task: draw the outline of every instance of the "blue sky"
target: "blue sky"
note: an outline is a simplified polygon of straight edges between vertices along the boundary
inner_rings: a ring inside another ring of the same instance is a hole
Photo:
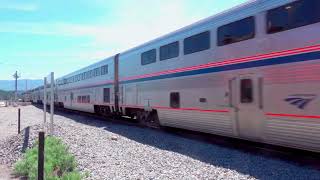
[[[219,0],[53,0],[0,0],[0,79],[12,79],[12,75],[16,69],[21,73],[22,78],[33,79],[41,79],[52,71],[56,72],[56,78],[110,56],[155,38],[242,3],[247,0],[227,0],[223,1]]]

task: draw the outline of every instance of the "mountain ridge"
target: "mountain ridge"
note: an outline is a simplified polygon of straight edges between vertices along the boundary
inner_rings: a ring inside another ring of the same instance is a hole
[[[27,89],[29,90],[37,87],[43,85],[43,80],[39,79],[19,79],[18,82],[18,91],[25,91],[26,89],[26,82],[27,84]],[[15,89],[15,80],[0,80],[0,90],[9,91],[14,91]]]

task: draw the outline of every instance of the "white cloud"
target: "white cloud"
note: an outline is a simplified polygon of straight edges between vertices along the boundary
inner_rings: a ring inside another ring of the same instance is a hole
[[[138,2],[144,6],[136,6],[137,1],[126,1],[114,10],[114,18],[111,23],[107,18],[105,23],[101,23],[93,25],[73,24],[61,22],[51,23],[32,23],[10,22],[4,22],[0,23],[0,32],[5,32],[31,34],[61,36],[88,37],[92,39],[93,41],[82,46],[105,47],[115,47],[108,51],[108,55],[112,55],[153,39],[189,24],[195,21],[199,17],[191,17],[188,13],[185,4],[182,0],[172,1],[168,0],[156,1],[142,0]],[[104,55],[107,53],[96,53],[101,59],[100,55]]]
[[[9,1],[2,0],[0,3],[0,9],[12,10],[19,11],[25,11],[29,12],[30,11],[34,11],[38,10],[38,6],[35,4],[25,3]]]

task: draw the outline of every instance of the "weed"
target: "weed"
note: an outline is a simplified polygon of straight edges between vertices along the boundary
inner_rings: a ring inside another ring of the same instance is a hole
[[[85,177],[80,172],[76,171],[76,162],[74,156],[68,152],[68,148],[64,145],[60,139],[53,137],[46,137],[45,142],[45,161],[44,170],[46,180],[80,180]],[[38,141],[33,148],[27,150],[23,157],[23,159],[19,161],[15,164],[15,173],[20,176],[24,176],[29,178],[30,180],[37,179],[38,165]]]

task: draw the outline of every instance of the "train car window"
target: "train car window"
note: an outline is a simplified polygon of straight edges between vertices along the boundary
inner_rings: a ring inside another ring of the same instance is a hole
[[[84,103],[86,102],[86,96],[82,96],[81,98],[81,102]]]
[[[170,107],[173,108],[180,108],[180,97],[179,92],[173,92],[171,93],[170,94]]]
[[[93,78],[94,76],[94,70],[90,70],[90,77]]]
[[[104,88],[103,91],[104,102],[106,103],[110,103],[110,88]]]
[[[94,71],[94,76],[100,76],[100,68],[95,68]]]
[[[255,26],[254,17],[252,16],[247,18],[224,25],[218,28],[218,46],[222,46],[234,43],[243,41],[254,38],[255,34]]]
[[[320,22],[320,1],[318,0],[299,0],[294,2],[293,2],[277,8],[268,11],[267,14],[267,33],[271,34],[288,30],[308,25],[315,23]]]
[[[185,39],[184,40],[184,55],[190,54],[201,51],[206,50],[210,48],[210,31],[207,31],[202,33],[194,35]]]
[[[141,65],[145,65],[150,64],[156,62],[156,49],[152,49],[152,50],[147,51],[141,54]]]
[[[86,100],[86,103],[90,103],[90,96],[89,94],[86,98],[87,102]]]
[[[179,43],[178,41],[176,42],[171,43],[167,45],[165,45],[160,47],[160,61],[168,59],[174,58],[179,56]]]
[[[89,79],[89,72],[85,72],[85,79]]]
[[[252,103],[253,101],[253,84],[251,79],[242,79],[240,85],[241,86],[240,88],[241,94],[240,92],[241,96],[241,103]]]
[[[81,96],[78,96],[77,98],[77,102],[80,103],[81,103]]]
[[[102,75],[108,74],[108,65],[105,65],[101,67],[101,75]]]

